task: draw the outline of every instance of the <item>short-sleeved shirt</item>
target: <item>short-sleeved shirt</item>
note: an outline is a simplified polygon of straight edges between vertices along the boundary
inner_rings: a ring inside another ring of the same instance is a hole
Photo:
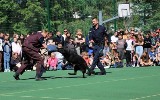
[[[35,51],[38,52],[42,46],[42,45],[44,42],[44,38],[42,34],[40,33],[35,33],[37,34],[33,34],[26,38],[23,44],[23,47],[26,47]]]

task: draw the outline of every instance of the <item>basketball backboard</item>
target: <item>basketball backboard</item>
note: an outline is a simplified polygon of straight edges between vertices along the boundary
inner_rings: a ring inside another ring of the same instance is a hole
[[[119,4],[118,7],[118,16],[121,17],[126,17],[130,16],[130,5],[128,4]]]

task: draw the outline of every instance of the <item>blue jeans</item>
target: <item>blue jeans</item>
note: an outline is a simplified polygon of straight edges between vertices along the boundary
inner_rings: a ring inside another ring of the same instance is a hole
[[[4,52],[4,70],[5,70],[9,69],[10,71],[10,63],[9,65],[10,59],[10,53]]]
[[[142,56],[143,52],[143,46],[138,46],[134,49],[136,49],[136,53],[138,54],[139,58]]]
[[[57,66],[58,71],[59,70],[63,70],[62,69],[63,64],[62,63],[64,62],[59,62]]]
[[[100,72],[105,72],[105,71],[104,67],[100,61],[100,57],[102,53],[103,55],[103,46],[95,45],[93,51],[94,56],[93,61],[91,68],[91,70],[94,70],[96,66],[97,64],[97,67],[102,71]]]
[[[120,68],[124,67],[123,66],[123,63],[121,62],[115,62],[114,67],[115,68],[119,67]]]

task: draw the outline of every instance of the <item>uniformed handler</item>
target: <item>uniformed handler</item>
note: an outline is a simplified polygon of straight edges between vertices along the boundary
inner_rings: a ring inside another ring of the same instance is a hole
[[[48,32],[44,30],[42,32],[38,32],[34,34],[33,34],[26,38],[22,46],[22,51],[24,55],[25,53],[25,58],[23,62],[22,60],[22,64],[20,68],[18,68],[18,69],[13,76],[16,80],[20,80],[19,76],[21,73],[21,76],[30,63],[31,60],[35,61],[36,65],[36,75],[35,80],[37,81],[44,80],[44,78],[41,78],[42,72],[42,67],[44,64],[44,57],[43,59],[39,53],[40,52],[40,48],[45,47],[43,48],[47,48],[46,44],[44,42],[44,38],[46,38],[48,34]]]
[[[94,59],[93,57],[93,62],[90,69],[91,69],[91,73],[89,72],[87,72],[89,75],[92,74],[95,74],[94,70],[96,66],[100,69],[101,73],[100,71],[99,75],[106,75],[106,72],[104,67],[100,61],[100,57],[103,56],[104,40],[105,36],[107,36],[106,29],[104,26],[100,25],[99,24],[98,20],[97,18],[93,18],[92,21],[93,27],[90,29],[89,34],[89,42],[94,44],[93,51]]]

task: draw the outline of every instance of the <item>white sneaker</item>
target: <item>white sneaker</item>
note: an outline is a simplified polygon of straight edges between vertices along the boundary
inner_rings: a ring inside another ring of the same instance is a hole
[[[7,69],[7,72],[10,72],[10,69]]]
[[[110,65],[106,66],[103,68],[107,68],[107,69],[111,67],[109,66]]]
[[[141,67],[139,65],[139,64],[137,64],[137,68]]]
[[[132,68],[135,68],[135,64],[131,65],[134,67]]]
[[[4,72],[7,72],[7,69],[5,69]]]

